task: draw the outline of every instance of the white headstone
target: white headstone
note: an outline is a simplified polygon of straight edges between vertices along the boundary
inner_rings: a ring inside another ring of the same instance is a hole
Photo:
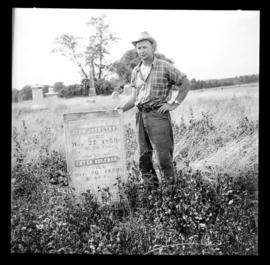
[[[89,103],[95,103],[97,101],[93,98],[88,98],[85,100]]]
[[[32,89],[32,98],[33,102],[32,109],[45,109],[47,108],[45,103],[43,95],[42,86],[40,85],[35,85],[31,87]]]
[[[56,103],[58,97],[58,93],[54,91],[53,87],[51,87],[50,86],[49,91],[48,93],[45,93],[46,97],[48,101],[48,105],[50,109],[55,107],[55,103]]]
[[[88,189],[100,200],[101,198],[98,189],[109,188],[112,195],[112,201],[119,201],[119,196],[117,184],[117,178],[126,181],[126,158],[123,113],[116,110],[110,110],[108,111],[81,112],[79,113],[65,113],[63,117],[65,128],[66,149],[67,159],[67,164],[70,177],[70,183],[75,189],[75,191],[80,193]]]
[[[114,99],[118,99],[119,97],[119,92],[115,91],[112,93],[112,98]]]

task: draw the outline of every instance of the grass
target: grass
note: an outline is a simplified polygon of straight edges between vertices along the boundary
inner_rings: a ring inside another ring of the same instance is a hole
[[[164,182],[156,193],[148,193],[141,185],[137,162],[138,158],[134,124],[135,120],[135,108],[124,113],[129,181],[120,185],[128,198],[128,202],[112,206],[105,201],[103,205],[99,205],[89,193],[84,194],[83,203],[77,204],[72,191],[67,185],[63,121],[62,114],[66,112],[113,108],[127,97],[121,96],[118,100],[107,96],[97,96],[95,103],[86,102],[86,98],[59,99],[52,108],[45,110],[31,110],[31,102],[15,103],[12,107],[12,183],[11,252],[118,254],[162,254],[191,255],[196,254],[225,255],[229,254],[244,255],[257,255],[258,151],[258,84],[190,91],[182,105],[171,113],[175,140],[175,151],[174,156],[178,181],[173,188]]]

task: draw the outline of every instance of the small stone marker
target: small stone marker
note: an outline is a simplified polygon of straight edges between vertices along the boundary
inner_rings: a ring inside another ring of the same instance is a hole
[[[63,113],[63,117],[65,128],[66,151],[67,157],[67,165],[70,176],[70,184],[74,187],[76,192],[80,193],[89,189],[100,201],[101,199],[98,189],[109,188],[112,197],[112,201],[119,201],[119,196],[117,184],[117,178],[126,181],[126,162],[125,141],[123,113],[116,110],[109,110],[107,111],[81,112],[79,113]]]
[[[34,85],[30,88],[32,88],[32,99],[34,104],[32,105],[32,109],[47,109],[46,104],[45,104],[43,95],[42,86],[40,85]]]
[[[132,89],[131,85],[125,85],[124,88],[124,94],[125,96],[133,94],[132,93]]]
[[[114,99],[118,99],[119,97],[119,92],[115,91],[112,93],[112,98]]]
[[[55,90],[51,87],[49,88],[49,92],[44,94],[46,95],[46,98],[48,98],[48,102],[49,108],[52,108],[56,102],[56,101],[58,97],[58,93],[53,91]]]
[[[96,96],[95,88],[94,87],[90,87],[89,90],[89,97],[94,96]]]
[[[88,98],[85,100],[89,103],[95,103],[97,101],[94,99],[89,97],[90,98]]]

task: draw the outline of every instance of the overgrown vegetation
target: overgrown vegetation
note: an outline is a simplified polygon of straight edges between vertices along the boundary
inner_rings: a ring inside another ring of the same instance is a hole
[[[60,171],[64,173],[62,177],[67,178],[66,172],[63,168],[56,153],[52,153],[50,157],[51,165],[43,166],[48,158],[40,158],[39,164],[24,165],[22,160],[18,165],[12,182],[13,198],[11,213],[11,252],[56,253],[124,254],[170,254],[183,255],[192,254],[229,255],[233,254],[242,255],[253,255],[257,253],[256,245],[257,235],[256,201],[253,194],[249,191],[248,186],[253,180],[253,176],[246,175],[234,180],[230,175],[218,175],[215,185],[204,180],[199,171],[193,173],[189,168],[176,172],[177,177],[175,185],[169,186],[163,178],[159,188],[150,192],[141,182],[135,161],[127,183],[120,183],[120,187],[128,199],[116,204],[112,204],[104,198],[103,204],[99,204],[89,191],[82,195],[82,202],[78,203],[69,186],[59,185],[52,185],[50,181],[51,173],[50,169],[56,161],[54,172]]]
[[[12,198],[11,207],[11,253],[64,253],[109,254],[170,255],[257,255],[258,212],[258,168],[254,167],[256,160],[256,144],[253,140],[258,136],[258,121],[252,117],[246,109],[242,112],[242,104],[234,105],[236,113],[243,113],[236,118],[230,107],[230,121],[225,120],[225,114],[217,121],[218,113],[206,112],[201,104],[199,117],[194,110],[189,108],[189,114],[174,123],[175,146],[176,150],[175,161],[176,182],[173,186],[166,183],[166,178],[161,175],[159,188],[150,191],[142,183],[135,157],[137,145],[134,128],[130,122],[125,125],[128,166],[128,180],[125,184],[119,181],[118,187],[125,196],[119,203],[110,203],[110,196],[103,196],[103,203],[99,203],[88,190],[78,200],[68,182],[66,162],[62,144],[63,130],[59,111],[50,116],[45,110],[35,114],[30,112],[14,112],[12,134],[12,168],[11,191]],[[238,171],[228,163],[221,162],[215,158],[224,159],[228,157],[238,164]],[[218,167],[214,170],[205,171],[210,160],[213,168],[213,160]],[[231,156],[231,144],[239,152]],[[194,167],[198,161],[203,161],[204,167]],[[208,103],[208,108],[215,110],[214,105]],[[219,110],[223,112],[223,105],[219,102]],[[224,107],[231,103],[230,99]],[[109,195],[108,191],[101,192]]]

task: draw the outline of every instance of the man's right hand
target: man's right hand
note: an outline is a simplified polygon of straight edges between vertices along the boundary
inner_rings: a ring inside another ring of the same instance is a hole
[[[122,110],[124,113],[124,108],[122,106],[118,106],[113,109],[115,110]]]

